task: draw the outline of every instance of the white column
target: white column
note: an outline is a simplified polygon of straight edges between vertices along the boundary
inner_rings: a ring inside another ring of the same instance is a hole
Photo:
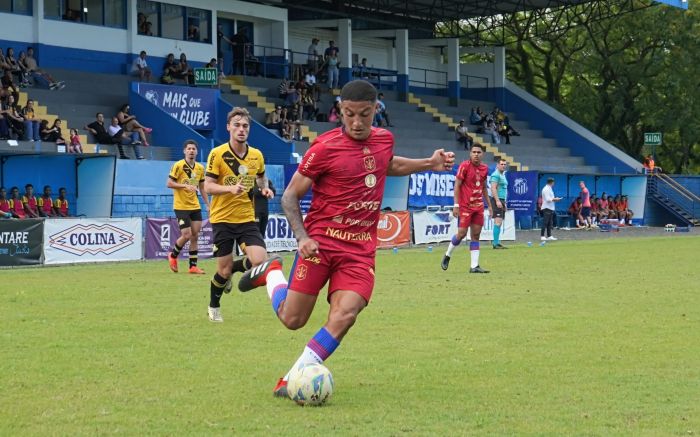
[[[494,87],[499,88],[503,88],[505,85],[506,71],[505,67],[506,67],[505,47],[495,47],[494,50],[495,57],[493,67],[494,65]]]
[[[395,42],[396,58],[397,62],[396,69],[398,72],[398,74],[402,74],[409,75],[409,50],[408,29],[399,29],[395,31]]]
[[[339,56],[341,64],[341,67],[348,68],[352,68],[352,23],[350,19],[340,19],[338,22],[338,37],[337,46],[340,52]]]
[[[456,82],[460,81],[460,50],[459,39],[455,38],[451,38],[447,40],[448,46],[447,45],[448,55],[448,65],[447,70],[448,76],[447,78],[448,82]]]

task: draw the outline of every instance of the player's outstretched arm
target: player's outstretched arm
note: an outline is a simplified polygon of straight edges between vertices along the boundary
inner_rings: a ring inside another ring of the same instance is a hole
[[[312,183],[311,179],[297,172],[295,172],[282,197],[281,204],[290,225],[299,243],[298,249],[300,254],[305,258],[318,254],[318,243],[309,237],[303,225],[303,219],[299,204],[299,199],[305,195],[311,187]]]
[[[398,156],[394,156],[390,164],[387,175],[392,176],[403,176],[422,171],[432,170],[435,171],[447,171],[451,170],[455,160],[455,156],[453,152],[447,152],[443,149],[439,149],[434,152],[432,156],[428,158],[414,159]]]

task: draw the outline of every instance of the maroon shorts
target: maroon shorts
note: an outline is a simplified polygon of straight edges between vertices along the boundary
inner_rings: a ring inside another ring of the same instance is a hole
[[[328,301],[331,294],[339,290],[349,290],[361,295],[368,304],[372,294],[375,279],[374,268],[374,256],[363,256],[340,252],[331,251],[324,249],[319,255],[304,259],[300,258],[298,251],[290,273],[289,290],[316,296],[328,281]]]
[[[484,209],[475,210],[465,209],[460,209],[459,214],[458,228],[469,228],[471,223],[472,224],[483,226],[484,222]]]

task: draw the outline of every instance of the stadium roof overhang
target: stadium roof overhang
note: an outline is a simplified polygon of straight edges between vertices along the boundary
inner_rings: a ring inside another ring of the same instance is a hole
[[[518,12],[531,11],[536,15],[547,14],[556,17],[550,22],[559,23],[561,28],[567,28],[566,20],[573,10],[586,10],[588,16],[604,18],[622,14],[650,6],[652,1],[618,0],[512,0],[508,1],[480,0],[457,1],[451,0],[420,0],[416,1],[385,0],[252,0],[253,2],[281,7],[288,10],[289,21],[306,20],[316,20],[323,21],[347,18],[352,19],[353,30],[390,29],[409,29],[409,38],[430,38],[435,36],[435,30],[438,23],[442,24],[440,37],[459,37],[478,45],[487,39],[490,43],[503,43],[504,34],[500,30],[504,25],[518,19]],[[536,21],[537,17],[529,17],[528,22]],[[466,20],[469,24],[463,25]]]

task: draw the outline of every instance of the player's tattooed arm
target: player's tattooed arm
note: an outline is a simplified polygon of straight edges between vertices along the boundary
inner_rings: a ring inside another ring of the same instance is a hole
[[[282,197],[282,207],[289,223],[299,243],[298,248],[300,254],[305,258],[318,254],[318,243],[309,237],[303,225],[303,219],[299,203],[299,199],[303,197],[311,187],[312,181],[311,179],[296,172],[293,176]]]
[[[274,193],[269,187],[269,181],[264,173],[257,176],[256,181],[261,194],[269,199],[274,198]]]

